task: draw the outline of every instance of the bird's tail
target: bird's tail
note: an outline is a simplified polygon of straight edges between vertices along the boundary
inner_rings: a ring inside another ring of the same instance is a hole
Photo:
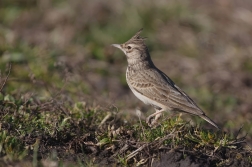
[[[203,115],[199,115],[201,118],[205,120],[209,123],[214,126],[219,130],[220,130],[220,129],[217,124],[204,114]]]

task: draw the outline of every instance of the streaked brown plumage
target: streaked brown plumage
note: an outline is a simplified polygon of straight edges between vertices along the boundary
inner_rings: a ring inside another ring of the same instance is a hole
[[[214,126],[219,129],[219,127],[208,117],[205,114],[190,97],[177,86],[174,83],[168,76],[161,71],[154,65],[152,61],[147,47],[144,42],[144,38],[140,37],[141,29],[129,40],[123,44],[113,44],[113,46],[118,48],[122,50],[125,54],[127,58],[128,64],[126,75],[126,79],[129,86],[133,93],[142,101],[146,104],[149,104],[153,106],[156,112],[148,117],[145,121],[151,126],[153,126],[161,115],[162,112],[168,110],[172,111],[175,110],[185,112],[190,114],[199,116]],[[155,117],[153,121],[150,120]]]

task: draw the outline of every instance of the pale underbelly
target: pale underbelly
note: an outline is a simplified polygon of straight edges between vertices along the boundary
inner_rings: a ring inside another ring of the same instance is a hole
[[[158,102],[155,101],[143,95],[136,91],[132,88],[129,86],[134,95],[140,100],[144,103],[148,105],[156,106],[162,108],[166,108],[166,107]]]

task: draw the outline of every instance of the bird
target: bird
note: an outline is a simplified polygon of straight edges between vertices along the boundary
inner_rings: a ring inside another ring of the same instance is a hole
[[[146,119],[146,123],[151,127],[156,126],[158,120],[161,116],[164,111],[176,111],[186,113],[200,117],[218,129],[220,129],[217,124],[213,121],[200,109],[196,103],[163,72],[156,67],[151,59],[147,45],[145,43],[145,38],[140,36],[141,31],[142,33],[143,27],[132,37],[126,42],[122,44],[112,44],[112,46],[118,48],[123,51],[126,56],[128,64],[126,72],[126,80],[129,87],[135,96],[139,99],[146,104],[154,107],[155,113],[149,115]]]

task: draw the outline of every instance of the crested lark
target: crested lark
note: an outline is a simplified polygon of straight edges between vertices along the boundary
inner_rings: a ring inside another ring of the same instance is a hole
[[[165,74],[161,71],[154,65],[152,61],[147,47],[144,42],[144,38],[140,37],[141,29],[130,39],[126,42],[122,44],[113,44],[112,46],[116,47],[123,51],[127,57],[128,65],[126,73],[126,79],[128,84],[134,95],[146,104],[149,104],[153,106],[156,112],[147,117],[146,121],[150,127],[151,126],[155,125],[162,112],[168,110],[173,111],[175,110],[180,111],[194,115],[196,115],[202,118],[214,126],[219,129],[219,127],[208,117],[205,114],[189,96],[183,91]],[[151,119],[154,118],[154,120]]]

